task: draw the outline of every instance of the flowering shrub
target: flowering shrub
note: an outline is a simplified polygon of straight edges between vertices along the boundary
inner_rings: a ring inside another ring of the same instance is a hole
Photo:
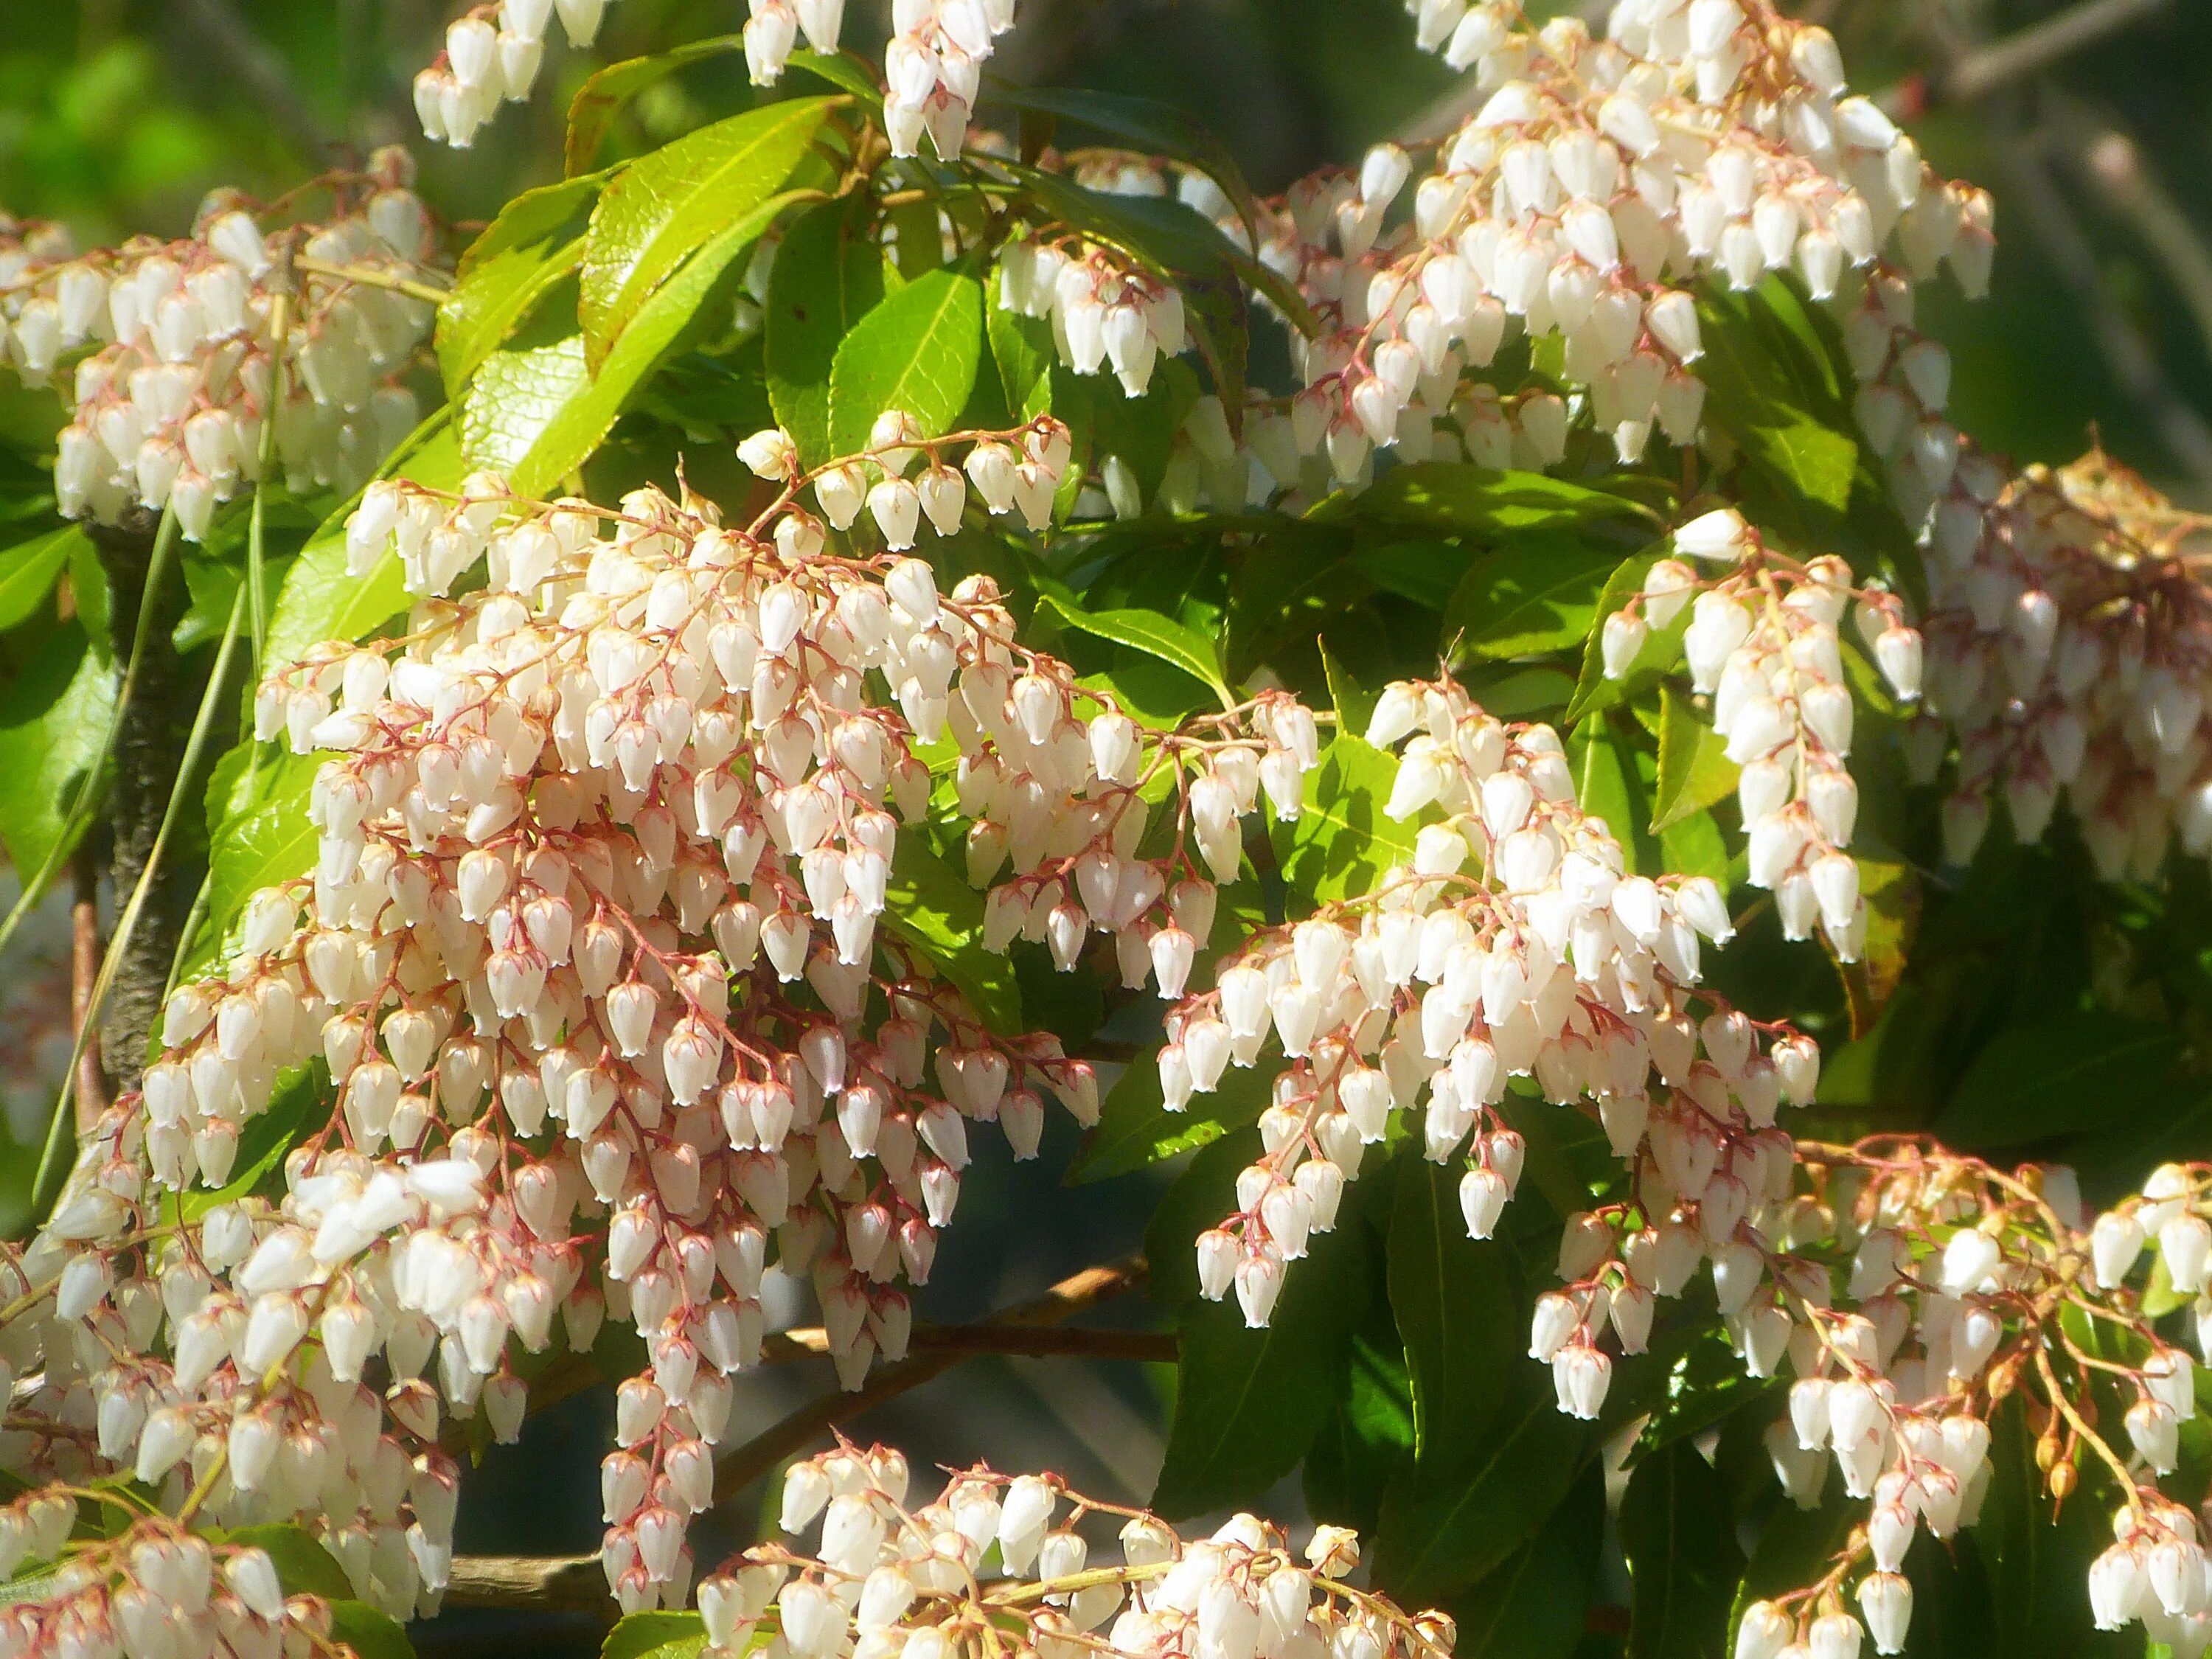
[[[841,4],[755,0],[742,32],[682,55],[743,54],[759,103],[599,171],[606,112],[677,60],[617,65],[576,101],[564,180],[525,194],[465,242],[422,205],[402,152],[326,179],[327,221],[218,196],[186,240],[72,254],[54,227],[8,226],[0,311],[16,380],[53,398],[51,525],[17,553],[70,806],[0,789],[0,832],[34,895],[108,807],[118,849],[109,964],[88,988],[27,1236],[0,1250],[2,1654],[383,1656],[483,1573],[453,1553],[465,1457],[579,1387],[612,1394],[599,1557],[623,1651],[932,1659],[959,1650],[1272,1659],[1565,1651],[1593,1625],[1601,1556],[1626,1562],[1632,1652],[1856,1659],[1990,1622],[2070,1653],[2104,1632],[2194,1659],[2212,1638],[2194,1346],[2212,1364],[2212,1164],[2181,1094],[2203,994],[2202,873],[2212,830],[2202,530],[2107,457],[2016,472],[1948,424],[1949,358],[1913,324],[1917,284],[1989,285],[1994,210],[1849,85],[1832,40],[1758,0],[1619,0],[1605,26],[1422,0],[1412,26],[1481,96],[1457,130],[1255,198],[1218,143],[1145,100],[983,84],[1012,5],[898,0],[880,66],[841,49]],[[1170,1353],[1178,1371],[1166,1467],[1146,1511],[976,1466],[911,1509],[906,1455],[823,1436],[1006,1331],[1052,1328],[1144,1279],[1170,1332],[1058,1331],[1064,1352]],[[974,1162],[1057,1155],[1082,1130],[1067,1179],[1121,1182],[1151,1212],[1144,1270],[1104,1267],[978,1328],[916,1316]],[[427,134],[462,148],[536,80],[550,21],[588,46],[600,5],[511,0],[455,18],[415,95]],[[744,1420],[733,1377],[821,1353],[840,1391],[788,1429]],[[797,1455],[773,1537],[708,1559],[693,1519]],[[92,1030],[115,983],[149,971],[137,921],[179,896],[191,917],[137,1017]],[[161,651],[203,690],[188,738],[137,678]],[[1242,1510],[1302,1468],[1298,1536]],[[210,830],[197,902],[172,832],[204,807]],[[770,1281],[806,1286],[819,1325],[771,1329]],[[182,538],[191,607],[152,629]]]

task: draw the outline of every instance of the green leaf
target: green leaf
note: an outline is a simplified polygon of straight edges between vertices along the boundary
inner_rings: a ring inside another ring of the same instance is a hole
[[[1247,1501],[1294,1468],[1311,1442],[1330,1401],[1332,1382],[1364,1304],[1364,1242],[1360,1230],[1348,1226],[1314,1239],[1308,1258],[1288,1264],[1283,1291],[1267,1328],[1248,1329],[1233,1293],[1220,1303],[1194,1302],[1182,1320],[1176,1391],[1165,1460],[1151,1507],[1170,1521]]]
[[[1869,1032],[1902,981],[1907,964],[1907,952],[1917,933],[1921,908],[1920,880],[1915,867],[1900,857],[1885,854],[1875,841],[1862,830],[1858,844],[1853,850],[1859,866],[1861,894],[1868,912],[1866,934],[1857,963],[1840,964],[1855,1039]]]
[[[1735,1542],[1732,1515],[1719,1476],[1687,1440],[1678,1440],[1644,1461],[1630,1480],[1620,1513],[1620,1537],[1634,1583],[1628,1650],[1631,1659],[1705,1659],[1721,1651],[1743,1557]]]
[[[1325,679],[1338,720],[1338,732],[1358,735],[1366,731],[1380,694],[1367,691],[1340,662],[1323,639],[1317,641]]]
[[[1729,293],[1709,283],[1698,296],[1705,354],[1698,373],[1709,388],[1707,411],[1755,465],[1784,487],[1820,507],[1841,514],[1850,504],[1860,455],[1848,410],[1822,376],[1781,312],[1802,310],[1787,288],[1778,282],[1746,294]]]
[[[1118,146],[1185,162],[1218,184],[1249,226],[1256,223],[1257,205],[1233,155],[1204,125],[1180,108],[1150,99],[1084,88],[1021,88],[994,85],[987,90],[983,103],[1073,122],[1105,136]]]
[[[1481,469],[1462,462],[1430,462],[1392,468],[1365,491],[1334,495],[1315,507],[1307,516],[1320,520],[1346,519],[1380,520],[1424,529],[1496,536],[1546,527],[1574,527],[1619,518],[1637,518],[1660,522],[1651,509],[1630,497],[1540,473]]]
[[[885,298],[860,319],[836,349],[829,383],[828,415],[830,445],[836,455],[854,455],[866,451],[874,422],[885,410],[902,410],[914,419],[924,436],[933,437],[950,430],[972,392],[982,350],[983,294],[975,278],[945,269],[927,273]]]
[[[1376,1548],[1376,1572],[1401,1601],[1420,1607],[1442,1601],[1497,1568],[1539,1531],[1573,1485],[1588,1437],[1585,1426],[1558,1411],[1550,1377],[1542,1368],[1525,1362],[1509,1371],[1506,1397],[1488,1434],[1476,1441],[1469,1461],[1449,1468],[1418,1463],[1396,1481],[1386,1496]]]
[[[362,1659],[414,1659],[414,1650],[403,1626],[368,1603],[345,1597],[329,1600],[332,1638],[349,1648]]]
[[[617,116],[631,100],[678,71],[694,64],[744,50],[742,34],[726,34],[689,42],[663,52],[623,60],[601,67],[586,78],[572,100],[568,114],[564,151],[566,173],[573,179],[589,171]]]
[[[726,239],[779,193],[805,156],[836,100],[817,97],[778,102],[702,127],[623,167],[606,187],[593,210],[581,268],[579,316],[593,371],[602,371],[620,337],[638,319],[646,302],[687,266],[694,252]]]
[[[1238,1127],[1200,1149],[1175,1178],[1155,1206],[1145,1233],[1145,1254],[1148,1261],[1147,1295],[1155,1302],[1178,1313],[1197,1304],[1201,1292],[1195,1268],[1194,1242],[1200,1233],[1218,1224],[1237,1207],[1234,1189],[1237,1175],[1261,1154],[1257,1129]]]
[[[1271,833],[1283,876],[1295,889],[1322,902],[1370,890],[1384,870],[1412,860],[1418,826],[1393,821],[1383,814],[1397,769],[1395,758],[1341,729],[1307,779],[1304,811],[1295,822],[1274,824]]]
[[[72,618],[42,631],[12,679],[0,692],[0,842],[22,879],[73,848],[73,839],[65,844],[66,817],[86,770],[97,761],[114,714],[118,678],[115,668],[92,647],[82,623]]]
[[[1011,961],[983,949],[983,898],[911,833],[898,838],[881,924],[922,954],[953,983],[987,1025],[1001,1035],[1016,1036],[1024,1030],[1018,988]]]
[[[2107,1519],[2115,1502],[2085,1492],[2052,1513],[2034,1457],[2035,1436],[2027,1428],[2020,1401],[2008,1400],[1991,1424],[1990,1482],[1980,1521],[1970,1535],[1990,1577],[1991,1622],[1981,1632],[1988,1652],[2014,1659],[2113,1659],[2145,1651],[2140,1633],[2130,1644],[2125,1632],[2098,1632],[2092,1629],[2090,1603],[2080,1583],[2084,1564],[2112,1541]]]
[[[306,1594],[336,1599],[352,1598],[354,1589],[337,1559],[305,1527],[288,1522],[234,1528],[222,1534],[222,1541],[239,1547],[258,1547],[269,1555],[287,1594]]]
[[[264,658],[270,665],[295,662],[310,647],[328,641],[358,641],[377,631],[410,606],[397,554],[386,552],[364,577],[348,573],[345,522],[356,502],[349,501],[318,530],[290,568],[273,602]],[[437,489],[457,489],[465,473],[459,436],[441,410],[411,450],[404,450],[386,472]]]
[[[1370,1296],[1366,1317],[1347,1346],[1345,1375],[1307,1455],[1302,1474],[1308,1508],[1315,1518],[1352,1526],[1364,1534],[1374,1532],[1389,1482],[1412,1461],[1414,1432],[1413,1404],[1404,1351],[1386,1298]]]
[[[788,67],[811,74],[848,94],[864,106],[879,112],[884,97],[875,65],[848,47],[827,55],[803,46],[791,55]]]
[[[1389,1297],[1405,1347],[1415,1424],[1417,1456],[1426,1464],[1464,1462],[1486,1437],[1504,1397],[1509,1368],[1518,1363],[1512,1338],[1520,1322],[1509,1286],[1510,1274],[1503,1245],[1470,1238],[1457,1199],[1458,1172],[1408,1151],[1399,1157],[1387,1243]]]
[[[448,396],[457,396],[469,376],[530,317],[538,306],[581,261],[588,214],[605,185],[605,174],[592,174],[526,191],[510,201],[462,258],[453,290],[439,308],[435,332],[436,354]]]
[[[283,755],[264,762],[256,788],[228,813],[210,836],[210,901],[205,921],[186,958],[186,969],[196,972],[222,959],[229,949],[246,901],[259,890],[307,874],[316,857],[317,834],[307,814],[308,801],[322,757]]]
[[[1692,700],[1669,685],[1661,690],[1657,781],[1650,826],[1654,834],[1662,831],[1731,796],[1741,769],[1726,757],[1726,742],[1702,719]]]
[[[1231,1128],[1254,1123],[1269,1103],[1272,1077],[1258,1069],[1231,1066],[1213,1093],[1194,1096],[1187,1109],[1172,1113],[1165,1107],[1158,1067],[1147,1055],[1131,1062],[1103,1102],[1099,1121],[1088,1135],[1064,1178],[1069,1185],[1086,1184],[1127,1174],[1217,1140]]]
[[[1577,1652],[1595,1589],[1607,1516],[1603,1471],[1593,1468],[1582,1475],[1534,1537],[1451,1601],[1446,1609],[1457,1621],[1456,1659],[1551,1659]]]
[[[12,629],[24,622],[44,605],[76,544],[88,539],[81,527],[71,525],[0,552],[0,630]]]
[[[2116,1113],[2136,1110],[2172,1092],[2184,1039],[2172,1025],[2093,1009],[2014,1027],[2002,1032],[1976,1055],[1933,1127],[1936,1133],[1948,1143],[1967,1150],[2005,1146],[2098,1127]]]
[[[1410,600],[1425,609],[1443,613],[1465,578],[1474,556],[1456,543],[1436,540],[1392,543],[1359,551],[1355,556],[1361,570],[1377,587]]]
[[[579,332],[558,333],[540,343],[521,343],[490,353],[476,370],[461,402],[459,428],[462,447],[471,465],[512,477],[525,463],[547,428],[571,402],[588,396],[593,387],[584,338]]]
[[[1528,545],[1510,547],[1480,561],[1467,572],[1445,609],[1442,636],[1453,655],[1496,659],[1522,657],[1582,643],[1590,631],[1600,593],[1618,562],[1615,551],[1544,537]]]
[[[1010,415],[1018,422],[1054,411],[1055,352],[1051,323],[1046,319],[1028,317],[996,304],[987,304],[987,337]]]
[[[554,490],[595,451],[629,403],[677,343],[726,272],[799,196],[794,191],[757,204],[706,244],[638,308],[595,374],[586,374],[577,337],[535,349],[544,355],[514,391],[510,405],[478,410],[479,397],[494,400],[507,394],[487,384],[505,352],[489,361],[471,387],[463,423],[473,432],[495,434],[502,451],[520,450],[507,471],[514,489],[523,495],[541,495]],[[485,457],[471,452],[472,464],[487,464]],[[555,401],[556,387],[565,387],[565,396]]]
[[[816,467],[831,459],[830,385],[839,345],[858,320],[879,303],[883,296],[882,252],[868,234],[866,196],[856,193],[808,210],[795,219],[785,234],[771,271],[764,323],[764,356],[768,392],[777,421],[793,440],[805,465]]]
[[[1133,609],[1089,611],[1055,593],[1047,592],[1040,597],[1069,624],[1080,631],[1138,651],[1183,671],[1214,692],[1224,707],[1233,706],[1212,642],[1192,629],[1155,611]]]
[[[706,1646],[706,1632],[702,1618],[696,1612],[653,1611],[629,1613],[620,1619],[606,1636],[601,1649],[601,1659],[692,1659]]]

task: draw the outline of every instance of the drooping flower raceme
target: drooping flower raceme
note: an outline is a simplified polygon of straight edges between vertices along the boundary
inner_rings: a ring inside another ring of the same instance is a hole
[[[447,24],[444,48],[436,60],[416,75],[412,88],[416,114],[428,138],[468,149],[478,131],[495,116],[503,101],[526,101],[541,70],[549,26],[556,15],[570,45],[588,49],[597,38],[608,0],[486,0]]]
[[[884,127],[895,155],[908,158],[921,154],[925,137],[939,156],[951,161],[961,155],[980,86],[982,66],[993,54],[995,39],[1015,25],[1015,0],[891,0],[892,34],[884,55]],[[767,86],[778,81],[800,38],[817,53],[838,50],[846,0],[747,0],[750,15],[744,29],[744,46],[754,82]]]
[[[398,377],[427,338],[434,307],[425,296],[405,291],[435,252],[434,227],[412,189],[412,161],[397,148],[378,151],[365,173],[327,179],[337,209],[329,222],[264,228],[260,210],[231,191],[209,197],[190,238],[171,243],[144,238],[76,257],[33,242],[0,264],[0,317],[6,319],[12,359],[26,380],[40,385],[75,354],[72,416],[58,438],[55,489],[64,514],[106,522],[173,505],[183,534],[199,540],[217,507],[258,477],[267,441],[295,489],[356,489],[416,423],[416,398]]]
[[[787,1534],[819,1533],[811,1552],[769,1542],[749,1549],[698,1587],[709,1655],[738,1655],[763,1635],[796,1659],[878,1659],[965,1651],[979,1626],[1049,1659],[1097,1653],[1125,1659],[1296,1659],[1296,1656],[1368,1654],[1378,1659],[1448,1659],[1456,1634],[1451,1619],[1438,1612],[1410,1614],[1349,1581],[1360,1557],[1356,1534],[1323,1525],[1296,1552],[1279,1528],[1241,1512],[1203,1538],[1183,1538],[1152,1515],[1068,1493],[1057,1475],[1002,1475],[983,1466],[951,1473],[929,1503],[911,1503],[908,1466],[898,1452],[841,1446],[793,1467],[784,1479],[780,1517]],[[985,1578],[985,1554],[995,1547],[1003,1577]],[[1109,1525],[1115,1534],[1106,1549],[1093,1537]]]

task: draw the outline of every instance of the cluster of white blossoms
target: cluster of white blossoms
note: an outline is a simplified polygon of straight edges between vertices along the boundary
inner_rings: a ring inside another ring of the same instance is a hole
[[[1014,26],[1016,0],[891,0],[892,36],[885,49],[884,125],[895,156],[919,156],[925,136],[940,159],[957,160],[963,149],[985,62],[993,55],[995,40]],[[807,46],[821,54],[838,52],[847,0],[748,0],[750,16],[744,30],[744,45],[753,82],[764,87],[779,81],[802,33]]]
[[[2174,840],[2192,857],[2212,853],[2212,598],[2197,568],[2212,521],[2178,508],[2099,451],[2063,468],[2032,467],[2013,477],[1971,449],[1962,458],[1929,537],[1929,714],[1912,730],[1908,754],[1921,781],[1931,780],[1954,748],[1957,771],[1943,813],[1947,859],[1968,862],[1990,823],[1992,797],[2002,791],[2013,836],[2025,843],[2040,840],[2063,794],[2097,868],[2106,879],[2153,879]]]
[[[571,46],[587,49],[597,38],[608,0],[486,0],[447,25],[445,49],[435,61],[416,76],[412,89],[416,112],[427,137],[459,149],[471,146],[477,133],[496,115],[503,101],[526,101],[542,68],[547,27],[556,14]]]
[[[789,1658],[939,1659],[969,1649],[979,1627],[1045,1659],[1103,1654],[1115,1659],[1448,1659],[1456,1634],[1452,1620],[1439,1612],[1410,1614],[1349,1580],[1360,1559],[1358,1536],[1342,1527],[1320,1526],[1298,1552],[1278,1526],[1240,1512],[1204,1538],[1183,1539],[1154,1516],[1068,1493],[1057,1475],[1005,1476],[982,1466],[951,1473],[932,1501],[909,1506],[908,1464],[897,1452],[840,1444],[836,1450],[793,1466],[785,1478],[780,1520],[788,1534],[820,1530],[811,1554],[773,1542],[752,1547],[698,1588],[711,1659],[729,1659],[762,1640]],[[1095,1554],[1085,1522],[1120,1522],[1115,1542]],[[984,1578],[986,1554],[995,1547],[1002,1577]]]
[[[64,1205],[12,1272],[0,1357],[19,1378],[10,1466],[35,1481],[122,1467],[221,1525],[296,1518],[316,1528],[362,1596],[399,1618],[434,1608],[449,1571],[455,1470],[438,1444],[444,1423],[483,1412],[497,1439],[513,1438],[526,1412],[521,1355],[591,1346],[608,1315],[637,1327],[648,1364],[618,1388],[605,1562],[624,1606],[680,1605],[691,1577],[683,1522],[707,1504],[736,1371],[760,1357],[763,1272],[811,1278],[845,1384],[907,1349],[909,1285],[926,1281],[981,1122],[1034,1157],[1050,1097],[1093,1122],[1096,1079],[1048,1032],[999,1033],[898,921],[894,898],[928,844],[933,781],[920,750],[950,739],[939,799],[984,902],[984,944],[1045,939],[1066,968],[1093,927],[1117,936],[1126,977],[1178,996],[1212,923],[1213,879],[1233,879],[1258,792],[1294,813],[1316,747],[1313,718],[1279,692],[1167,732],[1144,729],[1059,661],[1024,650],[988,578],[939,595],[930,565],[898,550],[981,508],[1046,520],[1070,445],[1057,422],[925,441],[895,411],[870,453],[805,474],[780,431],[747,440],[744,458],[781,488],[750,526],[726,528],[711,504],[639,491],[610,514],[581,501],[526,503],[480,475],[452,497],[399,483],[372,486],[348,529],[357,570],[396,552],[419,603],[402,638],[317,648],[260,688],[257,731],[323,759],[309,791],[314,869],[248,902],[226,968],[173,994],[157,1060],[88,1135]],[[237,1179],[241,1137],[283,1089],[310,1088],[325,1067],[337,1109],[283,1161],[278,1197],[228,1197],[181,1232],[158,1224],[173,1194]],[[480,564],[485,584],[442,597]]]
[[[1842,962],[1857,961],[1867,927],[1856,863],[1848,854],[1858,812],[1857,788],[1847,769],[1855,720],[1853,698],[1845,674],[1839,623],[1855,599],[1862,636],[1897,698],[1909,702],[1921,695],[1923,644],[1892,593],[1857,586],[1844,560],[1825,555],[1801,563],[1772,550],[1735,509],[1717,508],[1677,529],[1672,538],[1675,551],[1723,574],[1709,579],[1681,558],[1662,558],[1647,573],[1641,592],[1601,624],[1602,672],[1617,679],[1640,665],[1655,641],[1685,659],[1695,693],[1711,698],[1712,726],[1740,773],[1736,792],[1748,846],[1748,883],[1774,893],[1784,937],[1801,941],[1818,927]],[[1686,608],[1690,621],[1677,637],[1670,630]]]
[[[1414,0],[1422,37],[1487,93],[1480,107],[1425,165],[1392,143],[1374,148],[1357,170],[1322,173],[1297,185],[1265,224],[1256,252],[1297,289],[1324,325],[1318,337],[1291,341],[1304,386],[1293,409],[1300,452],[1326,455],[1336,482],[1354,486],[1366,479],[1375,449],[1448,456],[1461,446],[1480,464],[1544,465],[1552,456],[1549,424],[1516,444],[1499,430],[1498,402],[1466,377],[1490,367],[1511,332],[1560,343],[1557,374],[1576,391],[1571,414],[1609,437],[1624,462],[1639,458],[1656,427],[1678,445],[1698,440],[1705,390],[1694,372],[1703,340],[1692,283],[1714,274],[1743,289],[1773,270],[1794,270],[1816,299],[1845,306],[1863,292],[1910,310],[1911,287],[1948,262],[1970,295],[1985,288],[1993,245],[1987,195],[1935,179],[1910,138],[1865,97],[1847,96],[1839,58],[1826,31],[1783,17],[1765,0],[1620,0],[1601,40],[1571,15],[1532,29],[1515,6]],[[1411,187],[1411,212],[1395,210]]]
[[[138,1518],[138,1510],[124,1508],[128,1524],[72,1554],[36,1595],[0,1611],[0,1643],[9,1653],[64,1656],[159,1656],[163,1659],[276,1659],[283,1654],[333,1659],[351,1651],[333,1638],[332,1609],[320,1596],[285,1594],[274,1561],[263,1547],[210,1540],[164,1518]],[[77,1504],[68,1497],[49,1496],[33,1500],[40,1511],[30,1553],[52,1560],[77,1516]]]
[[[1558,1104],[1593,1097],[1612,1146],[1635,1166],[1645,1206],[1664,1221],[1615,1263],[1604,1224],[1578,1217],[1570,1237],[1599,1242],[1573,1298],[1550,1297],[1537,1310],[1537,1356],[1553,1364],[1562,1408],[1594,1418],[1607,1391],[1611,1363],[1595,1344],[1610,1323],[1631,1352],[1641,1350],[1657,1294],[1676,1294],[1701,1258],[1735,1274],[1741,1231],[1789,1192],[1791,1139],[1775,1126],[1778,1106],[1809,1103],[1818,1078],[1818,1048],[1785,1027],[1759,1024],[1698,992],[1700,938],[1724,942],[1734,931],[1722,893],[1710,879],[1635,876],[1607,825],[1580,810],[1560,740],[1549,727],[1504,726],[1449,683],[1392,685],[1376,706],[1370,740],[1405,748],[1386,810],[1398,822],[1423,817],[1410,863],[1385,872],[1371,891],[1256,936],[1222,968],[1216,989],[1178,1006],[1158,1064],[1170,1108],[1216,1087],[1229,1064],[1257,1064],[1272,1034],[1286,1061],[1261,1123],[1265,1154],[1239,1178],[1239,1212],[1198,1241],[1200,1284],[1212,1298],[1235,1290],[1249,1324],[1267,1323],[1289,1262],[1334,1223],[1342,1188],[1398,1111],[1422,1103],[1421,1145],[1440,1164],[1472,1148],[1460,1195],[1470,1235],[1489,1237],[1521,1172],[1524,1146],[1499,1109],[1512,1078],[1527,1077]],[[1596,1272],[1618,1268],[1610,1294]]]
[[[1182,297],[1172,283],[1149,276],[1111,250],[1073,239],[1062,242],[1022,241],[1008,244],[1000,253],[999,304],[1020,315],[1050,319],[1060,362],[1078,374],[1095,374],[1109,367],[1129,398],[1144,397],[1160,357],[1179,356],[1189,347]]]
[[[416,398],[398,378],[427,337],[434,309],[426,300],[393,289],[418,276],[436,249],[436,232],[413,189],[413,164],[403,149],[380,149],[363,173],[327,178],[335,210],[328,222],[263,227],[260,210],[232,191],[210,195],[185,240],[133,240],[118,248],[72,256],[51,238],[33,239],[0,258],[0,320],[13,364],[27,384],[43,385],[73,356],[73,416],[58,437],[55,488],[63,514],[105,523],[172,506],[185,537],[201,539],[217,506],[258,477],[271,410],[275,454],[295,488],[356,489],[416,423]]]

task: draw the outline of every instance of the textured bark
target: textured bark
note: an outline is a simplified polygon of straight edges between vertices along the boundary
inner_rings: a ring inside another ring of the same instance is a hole
[[[89,528],[109,585],[111,635],[118,676],[131,660],[143,603],[154,607],[144,648],[117,737],[108,815],[112,842],[108,872],[118,915],[145,872],[175,780],[183,739],[185,702],[172,635],[188,601],[181,572],[173,561],[156,593],[144,593],[155,537],[151,526]],[[125,953],[112,978],[99,1027],[100,1051],[108,1077],[118,1093],[136,1087],[193,894],[172,862],[157,872]]]

